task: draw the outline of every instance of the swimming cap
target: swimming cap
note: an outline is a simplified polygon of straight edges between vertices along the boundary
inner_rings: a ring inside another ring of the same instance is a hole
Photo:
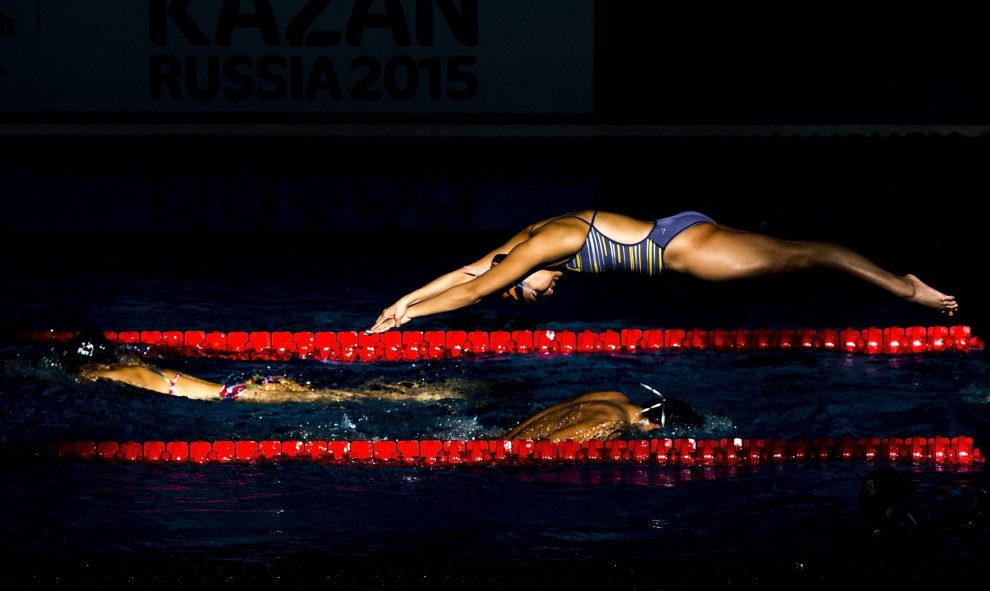
[[[644,410],[641,414],[652,423],[664,427],[668,425],[701,426],[704,422],[704,417],[700,415],[687,403],[681,400],[672,398],[665,398],[662,402]]]
[[[63,363],[67,368],[76,369],[84,365],[94,363],[110,363],[116,360],[116,349],[114,343],[107,338],[101,331],[86,331],[78,334],[67,342],[63,354]]]

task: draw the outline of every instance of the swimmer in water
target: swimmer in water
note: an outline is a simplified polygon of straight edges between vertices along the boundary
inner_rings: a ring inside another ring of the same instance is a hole
[[[523,228],[509,240],[472,263],[438,277],[385,308],[366,333],[379,333],[400,327],[413,319],[468,307],[493,294],[528,304],[552,295],[565,271],[588,273],[618,271],[657,276],[665,272],[676,272],[713,282],[767,277],[805,269],[826,269],[844,273],[885,290],[898,297],[952,316],[959,309],[955,298],[930,287],[913,274],[896,275],[843,245],[821,242],[784,240],[762,234],[732,229],[703,214],[689,211],[656,220],[642,220],[601,210],[582,210],[543,220]]]
[[[513,439],[562,441],[607,440],[644,433],[672,425],[697,426],[703,424],[704,418],[698,414],[686,403],[677,399],[667,398],[651,387],[641,384],[660,398],[658,402],[645,408],[631,402],[627,395],[618,391],[601,391],[582,394],[538,412],[507,432],[502,438],[509,440]]]
[[[452,397],[452,393],[410,392],[408,388],[362,392],[334,390],[313,390],[307,386],[281,376],[255,376],[248,380],[231,385],[208,381],[182,372],[162,368],[134,358],[121,359],[113,342],[100,332],[84,332],[73,337],[66,345],[62,353],[62,364],[86,380],[106,379],[162,394],[201,400],[244,401],[267,403],[342,400],[363,396],[397,400],[415,399],[420,401]],[[672,425],[701,425],[705,420],[683,401],[664,397],[660,392],[642,383],[660,399],[648,407],[636,406],[624,393],[617,391],[601,391],[585,393],[540,411],[504,434],[503,439],[562,440],[614,439],[626,435],[642,433]]]
[[[97,331],[79,333],[68,342],[61,353],[63,366],[83,378],[92,381],[104,379],[122,383],[157,393],[200,400],[231,401],[246,401],[262,403],[337,401],[359,397],[371,397],[394,400],[416,400],[423,401],[455,397],[455,393],[444,391],[414,391],[414,383],[390,387],[385,385],[374,391],[315,390],[286,377],[255,375],[245,380],[230,384],[212,382],[181,372],[160,367],[132,357],[121,357],[115,344],[102,333]]]

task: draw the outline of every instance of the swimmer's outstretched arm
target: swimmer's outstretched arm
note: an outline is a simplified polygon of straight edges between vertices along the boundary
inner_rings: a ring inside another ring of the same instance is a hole
[[[546,246],[553,244],[552,237],[530,238],[530,229],[526,227],[507,242],[470,264],[440,276],[396,301],[381,313],[367,333],[379,333],[398,328],[414,318],[461,309],[480,302],[484,297],[496,293],[521,280],[541,265],[560,257],[559,253],[550,251]],[[498,265],[492,268],[491,261],[496,254],[510,255]]]
[[[410,307],[432,298],[451,289],[474,279],[475,275],[469,272],[466,267],[442,275],[423,286],[407,294],[388,307],[380,314],[371,328],[365,332],[372,333],[384,332],[393,328],[397,328],[412,319],[407,313]]]

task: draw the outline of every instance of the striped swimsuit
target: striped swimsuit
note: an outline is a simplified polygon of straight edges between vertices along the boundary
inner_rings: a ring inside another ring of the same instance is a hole
[[[626,244],[615,241],[601,233],[593,224],[597,211],[593,214],[591,222],[584,220],[589,226],[589,231],[584,244],[577,254],[562,266],[568,270],[586,273],[596,273],[610,271],[627,271],[651,275],[659,275],[664,268],[663,251],[674,237],[687,228],[702,223],[712,223],[712,219],[700,213],[692,211],[683,212],[664,218],[656,220],[653,228],[647,237],[635,244]]]

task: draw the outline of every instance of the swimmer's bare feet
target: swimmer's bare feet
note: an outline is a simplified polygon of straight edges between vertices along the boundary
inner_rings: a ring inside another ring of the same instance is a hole
[[[912,274],[908,274],[904,276],[914,287],[913,294],[904,298],[909,301],[933,308],[949,316],[953,316],[958,309],[958,304],[955,299],[955,296],[946,295],[929,286]]]

